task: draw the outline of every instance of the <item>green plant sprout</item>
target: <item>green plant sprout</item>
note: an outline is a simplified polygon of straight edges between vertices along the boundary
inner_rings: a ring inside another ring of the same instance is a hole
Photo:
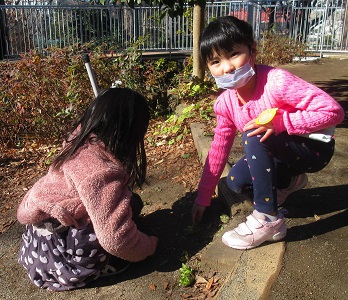
[[[186,287],[190,286],[194,283],[195,279],[194,270],[188,266],[186,264],[182,263],[182,267],[180,269],[180,275],[179,284],[182,286]]]
[[[229,216],[225,214],[222,214],[220,217],[221,222],[225,224],[228,223],[229,219]]]
[[[45,163],[46,165],[50,165],[51,163],[51,157],[56,154],[58,150],[57,148],[52,148],[54,149],[51,149],[47,155],[47,157]]]

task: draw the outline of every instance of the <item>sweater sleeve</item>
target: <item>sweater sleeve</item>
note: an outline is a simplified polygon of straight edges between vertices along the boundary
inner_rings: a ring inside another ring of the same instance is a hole
[[[232,146],[233,144],[236,132],[236,128],[231,119],[229,108],[224,100],[223,95],[221,95],[215,104],[214,109],[216,114],[217,122],[216,128],[214,130],[214,137],[207,157],[205,163],[201,179],[198,188],[198,195],[195,201],[198,204],[204,206],[210,206],[212,196],[225,166]]]
[[[95,151],[83,151],[79,154],[84,157],[84,165],[82,160],[74,160],[67,163],[65,173],[69,176],[76,186],[80,198],[84,205],[92,223],[97,237],[100,243],[104,249],[113,255],[129,261],[140,261],[153,254],[154,254],[157,244],[157,237],[148,236],[138,230],[136,225],[132,219],[132,214],[130,203],[131,193],[127,186],[128,177],[123,168],[120,162],[107,159],[94,155]],[[74,161],[79,162],[79,165],[74,165]]]
[[[321,130],[339,124],[344,118],[344,112],[341,106],[332,97],[322,90],[310,83],[284,70],[276,69],[273,74],[272,82],[274,82],[275,87],[274,92],[278,103],[276,104],[279,109],[277,115],[273,120],[273,124],[277,133],[281,132],[285,130],[290,134],[306,134]]]

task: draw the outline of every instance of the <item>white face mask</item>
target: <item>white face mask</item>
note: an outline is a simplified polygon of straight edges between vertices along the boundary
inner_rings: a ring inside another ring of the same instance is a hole
[[[239,88],[243,86],[255,75],[255,71],[254,70],[250,64],[250,58],[249,60],[246,64],[230,73],[219,76],[213,76],[215,79],[216,83],[219,88],[226,89],[235,89]]]

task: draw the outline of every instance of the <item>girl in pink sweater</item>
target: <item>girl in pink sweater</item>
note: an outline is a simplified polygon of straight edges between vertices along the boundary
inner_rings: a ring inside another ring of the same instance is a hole
[[[50,167],[47,175],[38,180],[25,196],[18,209],[17,216],[19,222],[26,225],[19,257],[19,261],[27,271],[30,279],[36,286],[56,291],[68,290],[82,287],[100,276],[110,260],[117,263],[118,267],[125,267],[131,262],[140,261],[154,254],[158,241],[156,237],[147,235],[139,231],[134,221],[139,214],[143,205],[139,196],[131,192],[130,188],[136,183],[139,187],[144,182],[146,173],[146,159],[144,145],[144,138],[149,122],[149,108],[143,96],[129,89],[123,88],[111,88],[100,94],[89,107],[80,120],[76,123],[63,146],[63,150]],[[121,271],[112,269],[115,273]]]
[[[218,87],[226,90],[218,98],[214,105],[217,121],[214,138],[204,168],[192,214],[193,223],[200,220],[210,201],[228,158],[237,130],[242,133],[242,141],[245,154],[231,169],[226,179],[228,187],[237,193],[249,190],[253,191],[254,210],[247,220],[234,229],[225,233],[222,238],[223,243],[230,247],[238,249],[251,249],[266,241],[276,241],[284,238],[287,229],[284,218],[285,210],[278,210],[278,205],[282,204],[290,193],[303,188],[307,183],[307,173],[318,172],[328,164],[334,152],[334,139],[333,135],[335,126],[343,120],[344,112],[340,105],[327,94],[318,88],[284,70],[262,65],[255,64],[256,47],[251,26],[247,23],[232,16],[227,16],[216,19],[208,25],[202,35],[200,45],[201,56],[215,79]]]

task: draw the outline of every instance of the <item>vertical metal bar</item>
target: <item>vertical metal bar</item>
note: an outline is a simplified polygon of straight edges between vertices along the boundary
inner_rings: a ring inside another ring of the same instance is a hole
[[[60,31],[61,33],[60,20],[60,9],[58,9],[58,10],[55,14],[54,22],[55,26],[54,29],[55,27],[55,34],[56,40],[57,38],[56,34],[58,34],[59,43],[59,47],[62,47],[63,45],[62,37],[61,36]]]
[[[64,37],[63,42],[63,47],[67,46],[66,45],[66,37],[64,33],[64,20],[63,15],[64,17],[64,13],[63,9],[61,9],[58,15],[59,27],[59,35],[60,37]]]
[[[24,46],[24,50],[25,52],[29,51],[32,47],[31,45],[31,41],[32,33],[31,35],[33,25],[31,21],[30,25],[27,24],[27,26],[23,26],[24,25],[22,21],[22,25],[23,29],[26,27],[26,32],[27,42],[26,40],[23,46]],[[22,8],[22,16],[24,16],[25,21],[28,22],[29,18],[29,17],[31,14],[31,8],[29,11],[29,16],[27,15],[27,11],[24,11]],[[27,49],[27,45],[28,47],[30,49]]]
[[[40,28],[40,31],[37,33],[40,34],[41,38],[41,44],[43,50],[45,47],[45,37],[44,33],[45,29],[44,30],[43,15],[43,10],[41,7],[38,12]]]
[[[19,25],[19,22],[20,18],[19,20],[18,10],[19,9],[15,8],[15,12],[17,23],[17,33],[19,41],[15,44],[17,44],[17,54],[16,52],[17,56],[19,54],[18,51],[18,45],[19,47],[19,51],[22,52],[22,48],[21,41],[20,37],[21,29]],[[16,35],[14,35],[14,39],[16,39]],[[23,40],[25,41],[25,35]]]
[[[36,21],[34,24],[33,18],[33,14],[32,12],[30,13],[31,19],[31,28],[32,34],[31,36],[33,44],[33,48],[35,48],[36,47],[35,42],[35,37],[34,26],[36,26]],[[31,11],[33,11],[32,8]],[[30,45],[29,46],[30,48]]]
[[[55,47],[56,45],[56,41],[52,34],[52,24],[51,19],[54,12],[54,10],[52,9],[50,10],[49,11],[49,16],[48,20],[49,32],[50,40],[52,41],[51,44],[52,46],[53,44],[53,42]]]
[[[66,34],[68,38],[67,42],[67,46],[70,46],[71,44],[71,40],[69,28],[69,9],[65,9],[65,28]]]
[[[323,56],[323,47],[325,36],[325,30],[327,14],[328,6],[328,0],[326,0],[326,3],[324,13],[324,17],[322,27],[322,32],[321,37],[322,35],[320,46],[320,50],[319,55],[320,53],[320,58],[324,57]]]
[[[88,14],[88,25],[87,29],[89,34],[89,41],[93,39],[93,32],[92,27],[90,22],[94,23],[93,22],[93,13],[91,9],[89,9],[87,10]]]
[[[171,45],[172,39],[171,40],[170,35],[172,31],[171,25],[172,27],[172,22],[168,21],[169,17],[167,14],[165,17],[165,45],[166,49],[171,49]]]
[[[50,41],[49,37],[48,39],[49,29],[47,25],[48,20],[47,15],[47,11],[49,11],[49,8],[48,7],[43,9],[43,21],[45,34],[46,46],[47,47],[51,46],[52,48],[52,44],[50,45],[49,46]]]

